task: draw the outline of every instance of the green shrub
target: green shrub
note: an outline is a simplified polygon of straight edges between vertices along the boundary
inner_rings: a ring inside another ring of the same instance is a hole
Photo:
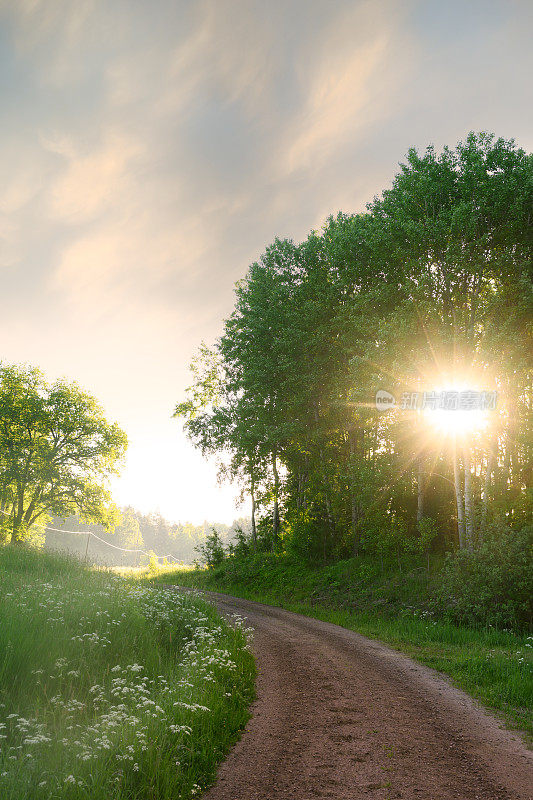
[[[284,545],[289,557],[305,562],[311,565],[326,562],[332,557],[334,544],[326,521],[312,509],[290,509],[286,516]]]
[[[224,560],[226,554],[222,540],[217,531],[213,528],[204,541],[195,548],[200,557],[199,561],[201,565],[205,564],[209,568],[213,568],[219,566]]]
[[[487,531],[482,542],[472,551],[460,551],[447,557],[435,587],[433,602],[436,610],[459,622],[471,625],[488,624],[496,627],[529,630],[533,627],[533,526],[527,526],[518,531],[500,527],[495,527]]]
[[[233,558],[240,559],[246,559],[254,550],[253,542],[251,534],[246,534],[241,527],[237,527],[235,532],[234,541],[229,543],[228,550],[228,555]]]

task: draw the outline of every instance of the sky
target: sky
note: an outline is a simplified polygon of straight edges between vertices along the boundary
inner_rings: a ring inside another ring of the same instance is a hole
[[[532,47],[533,3],[528,0],[199,0],[0,0],[0,361],[39,365],[50,379],[65,375],[98,397],[110,419],[118,421],[130,439],[126,465],[112,487],[117,503],[160,513],[172,521],[229,521],[249,510],[237,504],[238,487],[218,485],[216,463],[205,461],[186,439],[172,412],[189,382],[188,365],[201,340],[213,344],[232,308],[234,285],[276,236],[300,240],[337,211],[358,212],[390,183],[409,147],[453,145],[471,130],[488,130],[533,150]]]

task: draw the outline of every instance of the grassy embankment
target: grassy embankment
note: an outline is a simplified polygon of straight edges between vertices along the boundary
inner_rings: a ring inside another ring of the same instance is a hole
[[[510,724],[533,736],[533,637],[488,627],[469,627],[454,624],[425,610],[429,579],[422,568],[400,571],[390,563],[382,573],[380,566],[370,559],[353,559],[328,566],[311,568],[282,556],[258,556],[236,561],[228,558],[220,567],[209,570],[165,571],[154,579],[160,583],[173,583],[222,592],[275,605],[340,625],[384,642],[425,664],[450,676],[454,683],[497,712]]]
[[[246,722],[253,691],[255,667],[246,645],[247,633],[237,619],[235,629],[224,622],[211,605],[196,596],[162,588],[153,588],[101,571],[90,571],[70,558],[7,546],[0,548],[0,797],[4,800],[136,800],[178,800],[193,797],[213,780],[216,768]]]

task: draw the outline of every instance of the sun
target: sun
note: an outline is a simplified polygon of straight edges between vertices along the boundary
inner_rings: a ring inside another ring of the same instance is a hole
[[[486,408],[481,408],[476,401],[480,393],[477,387],[465,384],[447,384],[434,388],[428,395],[432,401],[431,405],[426,405],[422,412],[428,425],[441,435],[462,437],[474,432],[483,430],[489,425],[489,414]]]

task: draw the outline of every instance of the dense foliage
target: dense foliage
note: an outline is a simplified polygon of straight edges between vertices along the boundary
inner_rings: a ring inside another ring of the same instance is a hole
[[[369,204],[365,213],[331,217],[321,232],[312,231],[303,243],[275,239],[236,288],[236,306],[212,350],[203,345],[193,365],[194,383],[176,410],[192,440],[206,453],[220,453],[223,473],[239,480],[251,499],[253,548],[289,551],[312,562],[340,559],[359,553],[373,553],[378,559],[407,552],[427,553],[458,548],[472,551],[483,543],[488,528],[514,532],[525,525],[531,514],[532,311],[533,215],[533,158],[514,144],[487,134],[470,134],[466,141],[437,153],[431,146],[421,155],[411,149],[391,187]],[[397,405],[381,414],[373,400],[381,388],[400,398],[445,386],[498,393],[496,406],[480,415],[481,425],[440,430],[435,417]]]
[[[533,526],[528,526],[518,530],[486,529],[483,539],[473,551],[462,550],[452,558],[448,556],[436,583],[432,605],[437,613],[443,613],[459,623],[492,625],[519,630],[533,630]]]

